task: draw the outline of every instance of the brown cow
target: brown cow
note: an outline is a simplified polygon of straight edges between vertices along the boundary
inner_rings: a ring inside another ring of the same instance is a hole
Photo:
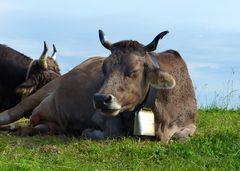
[[[159,38],[161,38],[169,32],[161,32],[149,45],[145,46],[135,41],[123,41],[112,44],[104,39],[104,34],[100,30],[100,39],[103,46],[111,51],[111,55],[107,58],[104,61],[102,69],[105,76],[105,80],[99,92],[94,95],[94,101],[95,107],[101,110],[105,114],[111,116],[115,116],[122,112],[131,111],[135,111],[136,107],[140,105],[146,99],[147,93],[151,87],[158,89],[155,101],[152,106],[152,110],[155,115],[155,136],[163,141],[168,142],[170,138],[185,138],[192,135],[195,131],[196,111],[196,102],[195,95],[191,80],[185,63],[178,52],[171,50],[161,53],[151,53],[156,49]]]
[[[153,53],[154,58],[150,58],[150,53],[156,49],[158,41],[168,32],[161,32],[149,45],[144,46],[136,41],[123,41],[113,44],[105,40],[102,31],[99,31],[100,39],[104,47],[111,50],[111,54],[108,58],[97,57],[91,58],[79,65],[69,72],[58,79],[51,82],[38,91],[21,102],[16,107],[4,112],[0,116],[0,124],[7,124],[19,119],[26,113],[34,109],[31,118],[31,128],[22,129],[22,133],[30,135],[38,133],[49,133],[53,134],[64,133],[73,133],[82,134],[86,137],[96,139],[120,136],[124,134],[129,130],[124,128],[125,121],[132,120],[132,116],[136,107],[144,101],[151,86],[158,89],[156,98],[152,110],[154,111],[156,123],[156,137],[167,143],[171,137],[178,138],[186,138],[194,133],[195,129],[196,107],[196,103],[195,96],[192,84],[186,65],[180,55],[175,51],[171,50],[161,53]],[[95,107],[101,110],[95,111],[92,104],[93,98]],[[156,67],[153,61],[155,59],[160,67]]]

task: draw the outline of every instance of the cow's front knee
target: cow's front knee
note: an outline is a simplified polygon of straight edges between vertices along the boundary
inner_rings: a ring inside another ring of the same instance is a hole
[[[166,129],[165,124],[159,123],[157,124],[155,124],[155,135],[156,139],[162,142],[167,144],[168,143],[170,139],[169,135],[167,131],[167,127]]]
[[[84,130],[84,134],[89,134],[89,137],[97,137],[95,138],[90,138],[92,139],[96,139],[111,138],[115,138],[124,135],[123,126],[123,122],[121,117],[119,116],[111,117],[113,116],[107,116],[102,114],[98,112],[97,112],[93,115],[92,120],[101,130],[95,130],[95,132],[94,132],[90,129]],[[83,135],[86,136],[88,135]]]

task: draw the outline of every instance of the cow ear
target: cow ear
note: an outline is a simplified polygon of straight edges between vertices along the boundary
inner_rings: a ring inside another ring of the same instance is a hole
[[[16,88],[16,93],[24,95],[28,95],[32,93],[36,88],[36,84],[34,80],[29,79],[27,80],[20,85]]]
[[[148,82],[149,80],[150,85],[158,89],[169,89],[174,88],[174,87],[176,84],[175,79],[171,75],[166,72],[160,71],[161,70],[156,68],[153,70],[148,71],[147,76]]]
[[[173,88],[176,84],[175,80],[173,77],[173,76],[166,72],[162,71],[161,70],[159,65],[158,62],[154,56],[152,58],[149,54],[148,56],[147,54],[146,59],[145,67],[146,71],[147,79],[151,86],[152,86],[158,89],[169,89]]]

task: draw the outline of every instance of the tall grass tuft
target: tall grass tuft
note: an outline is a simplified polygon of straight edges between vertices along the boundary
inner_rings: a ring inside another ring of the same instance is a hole
[[[197,94],[198,108],[201,109],[217,109],[215,108],[223,109],[227,109],[225,110],[232,109],[240,109],[240,79],[237,78],[234,71],[232,71],[232,75],[231,73],[233,79],[229,79],[227,82],[222,85],[222,89],[218,90],[213,91],[215,92],[208,91],[208,86],[209,85],[205,84],[202,91],[202,94],[199,94],[199,91],[195,87]]]

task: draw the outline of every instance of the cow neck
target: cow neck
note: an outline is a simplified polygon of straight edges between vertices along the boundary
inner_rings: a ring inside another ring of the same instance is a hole
[[[145,108],[149,110],[153,109],[154,105],[155,105],[155,101],[157,93],[157,89],[151,86],[150,86],[144,99],[143,102],[142,102],[134,109],[134,113],[137,112],[138,112],[143,108]],[[155,67],[160,68],[159,64],[156,59],[153,53],[149,53],[150,56],[152,61],[155,66]]]
[[[29,63],[26,75],[25,80],[26,81],[29,77],[30,72],[32,68],[33,64],[35,60],[31,60],[31,62]],[[21,99],[22,100],[26,98],[29,94],[22,94]]]
[[[60,76],[60,74],[52,70],[50,70],[47,72],[55,75]]]

